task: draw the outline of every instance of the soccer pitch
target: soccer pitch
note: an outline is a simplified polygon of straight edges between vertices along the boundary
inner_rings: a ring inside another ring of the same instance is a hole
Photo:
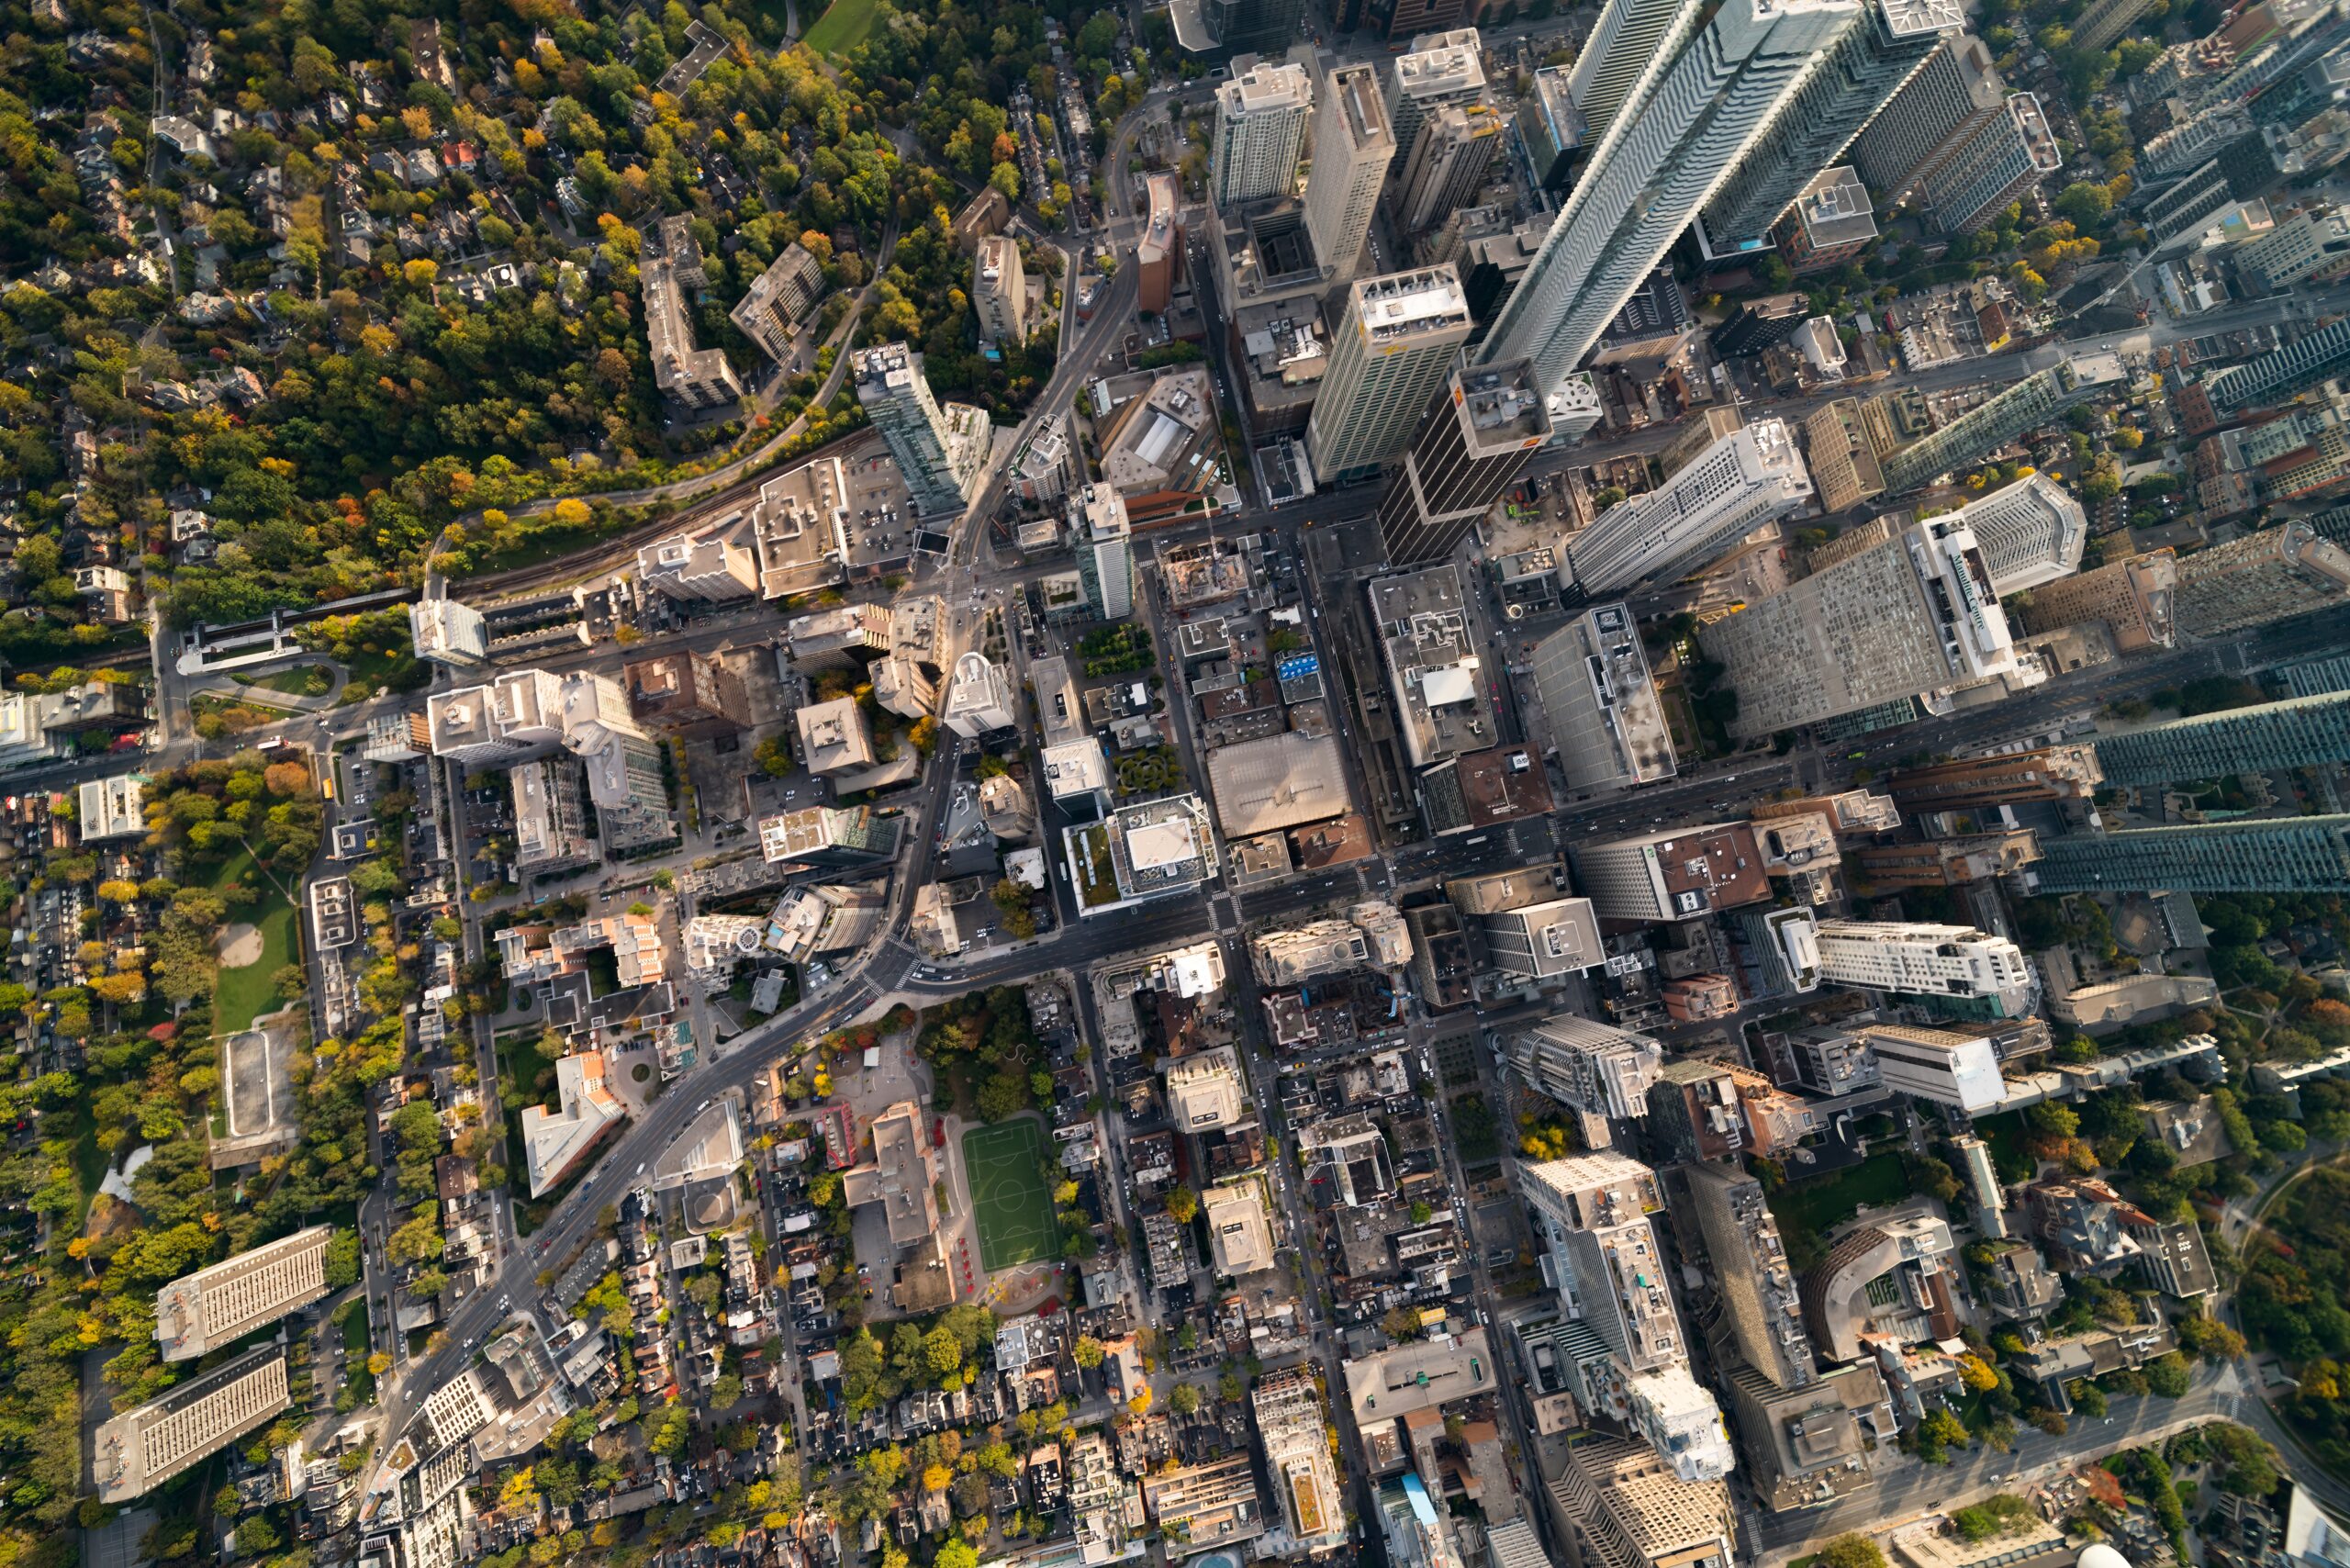
[[[967,1176],[979,1234],[983,1267],[990,1272],[1052,1256],[1057,1232],[1050,1197],[1039,1167],[1043,1144],[1036,1122],[1026,1119],[967,1131],[962,1140]]]

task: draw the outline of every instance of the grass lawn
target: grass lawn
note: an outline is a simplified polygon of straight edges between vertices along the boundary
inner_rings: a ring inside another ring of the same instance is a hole
[[[1027,1118],[967,1132],[962,1140],[967,1174],[980,1238],[983,1267],[990,1272],[1049,1256],[1058,1234],[1049,1194],[1039,1169],[1044,1142],[1036,1121]]]
[[[280,996],[272,978],[279,969],[299,960],[295,943],[295,910],[267,876],[255,874],[252,880],[262,895],[257,904],[231,910],[230,924],[250,923],[260,931],[263,946],[259,962],[240,969],[219,969],[214,1011],[216,1034],[223,1036],[250,1028],[254,1019],[277,1009],[288,999]],[[211,886],[217,891],[254,871],[251,852],[240,848],[213,877]]]
[[[375,1378],[366,1366],[373,1349],[367,1316],[367,1302],[364,1295],[352,1299],[337,1316],[343,1342],[344,1382],[354,1391],[358,1407],[372,1404],[375,1398]]]
[[[824,55],[839,59],[870,34],[879,20],[878,0],[834,0],[806,31],[803,39],[808,46]]]
[[[1888,1151],[1874,1156],[1841,1172],[1814,1181],[1792,1183],[1769,1197],[1768,1205],[1784,1227],[1791,1226],[1817,1238],[1862,1209],[1897,1203],[1912,1193],[1910,1181],[1899,1153]]]
[[[96,1126],[87,1096],[77,1101],[73,1156],[80,1191],[78,1222],[85,1219],[93,1200],[110,1168],[110,1161],[96,1141]]]
[[[332,677],[319,664],[303,664],[263,675],[233,674],[231,678],[239,686],[262,689],[289,695],[324,695]]]

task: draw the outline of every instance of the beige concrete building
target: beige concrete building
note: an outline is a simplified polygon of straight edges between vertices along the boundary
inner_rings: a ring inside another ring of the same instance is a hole
[[[2178,579],[2178,560],[2168,548],[2132,555],[2034,588],[2020,615],[2025,630],[2037,635],[2087,624],[2102,624],[2112,636],[2117,653],[2128,654],[2175,644],[2173,604]]]
[[[983,336],[998,343],[1024,344],[1026,333],[1026,276],[1016,241],[1009,234],[981,237],[975,260],[972,298]]]
[[[285,1236],[162,1286],[156,1298],[154,1336],[167,1362],[195,1359],[325,1296],[325,1256],[334,1227],[319,1225]]]
[[[99,1501],[113,1505],[144,1495],[233,1441],[263,1427],[291,1404],[285,1354],[281,1348],[266,1347],[248,1353],[100,1425],[94,1437],[93,1478]]]

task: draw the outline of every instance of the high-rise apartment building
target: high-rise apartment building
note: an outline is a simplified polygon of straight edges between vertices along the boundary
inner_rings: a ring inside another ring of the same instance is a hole
[[[2073,36],[2074,47],[2092,51],[2102,51],[2112,46],[2150,7],[2151,0],[2095,0],[2077,18]]]
[[[938,405],[914,355],[904,342],[894,342],[855,352],[851,372],[859,399],[898,465],[916,513],[927,516],[961,511],[980,482],[989,447],[988,421],[984,411],[957,405]]]
[[[1180,185],[1174,173],[1158,170],[1146,175],[1146,222],[1136,241],[1136,257],[1137,288],[1136,309],[1157,313],[1168,309],[1184,253],[1182,229],[1179,218]]]
[[[895,857],[904,826],[901,818],[877,815],[871,807],[819,807],[804,808],[760,819],[758,828],[763,859],[771,864],[788,863],[803,868],[835,869],[861,868],[889,861]]]
[[[453,668],[479,667],[488,662],[486,619],[477,609],[443,594],[422,597],[408,606],[413,644],[418,658]]]
[[[1711,565],[1745,537],[1802,508],[1813,495],[1812,481],[1785,422],[1764,418],[1718,439],[1657,487],[1618,503],[1566,541],[1561,576],[1569,598],[1581,603],[1622,594],[1644,584],[1669,582]]]
[[[1393,145],[1388,173],[1399,175],[1426,119],[1444,106],[1479,101],[1486,87],[1480,35],[1474,28],[1461,28],[1414,38],[1408,50],[1396,59],[1385,93],[1386,116]]]
[[[1960,0],[1870,0],[1863,18],[1841,36],[1793,93],[1786,95],[1774,119],[1699,217],[1699,240],[1709,256],[1725,257],[1763,249],[1774,222],[1817,176],[1830,166],[1947,37],[1962,28],[1965,17]]]
[[[2005,98],[2000,110],[1972,132],[1940,166],[1919,180],[1924,200],[1945,232],[1972,234],[1988,224],[2035,184],[2062,166],[2064,157],[2035,94],[2015,93]]]
[[[2238,772],[2274,772],[2304,767],[2333,767],[2350,759],[2350,693],[2336,692],[2188,717],[2132,733],[2098,739],[2095,753],[2108,783],[2127,786],[2150,786],[2220,778]]]
[[[581,767],[568,756],[522,762],[508,773],[513,812],[514,865],[518,872],[543,874],[596,864],[599,855]]]
[[[1923,438],[1889,454],[1882,463],[1888,493],[1898,494],[1924,487],[1941,474],[1952,472],[2058,419],[2074,407],[2101,394],[2119,391],[2127,382],[2127,373],[2117,355],[2099,353],[2075,355],[2028,375]]]
[[[1026,278],[1016,241],[1008,234],[981,236],[976,252],[972,298],[983,336],[998,343],[1020,344],[1025,342]]]
[[[163,1361],[196,1359],[325,1296],[325,1257],[334,1228],[319,1225],[277,1239],[167,1283],[156,1297],[154,1335]]]
[[[1572,99],[1570,66],[1547,66],[1535,71],[1527,96],[1520,102],[1516,117],[1520,138],[1528,151],[1536,184],[1550,193],[1562,191],[1571,181],[1576,153],[1583,144],[1583,126]]]
[[[1816,939],[1820,977],[1830,983],[1902,995],[1982,1001],[1993,1005],[1998,1017],[2020,1017],[2030,1012],[2035,988],[2031,969],[2013,941],[1963,926],[1922,923],[1830,920],[1818,923]]]
[[[1994,592],[2002,598],[2044,586],[2070,575],[2079,563],[2087,539],[2087,521],[2083,508],[2060,483],[2046,474],[2033,473],[1965,504],[1955,515],[1973,534],[1988,570]]]
[[[1549,1487],[1548,1499],[1556,1531],[1575,1568],[1730,1568],[1735,1560],[1736,1518],[1724,1484],[1717,1479],[1691,1484],[1662,1456],[1639,1444],[1593,1432],[1567,1448],[1562,1472]]]
[[[2027,633],[2054,633],[2075,626],[2100,623],[2112,637],[2117,652],[2125,654],[2174,646],[2177,635],[2174,610],[2178,576],[2178,560],[2169,548],[2130,555],[2036,588],[2020,618]]]
[[[1714,623],[1700,634],[1706,655],[1728,666],[1740,698],[1733,735],[1751,738],[2015,672],[2017,650],[1973,535],[1950,517],[1933,517]]]
[[[1662,1204],[1655,1171],[1628,1156],[1609,1149],[1520,1166],[1521,1192],[1538,1218],[1545,1244],[1544,1272],[1572,1317],[1587,1332],[1583,1346],[1568,1346],[1568,1375],[1583,1409],[1615,1417],[1647,1439],[1653,1456],[1680,1484],[1718,1483],[1735,1462],[1717,1405],[1690,1372],[1683,1329],[1650,1215]]]
[[[627,693],[619,681],[593,671],[576,671],[564,676],[561,686],[563,747],[584,765],[590,799],[596,809],[599,835],[608,851],[626,851],[673,842],[681,836],[681,827],[669,799],[664,749],[635,722]]]
[[[1558,216],[1525,277],[1502,308],[1484,344],[1485,361],[1529,357],[1541,385],[1553,385],[1580,364],[1705,203],[1714,196],[1818,57],[1859,19],[1858,0],[1729,0],[1665,70],[1644,103],[1623,105],[1624,123],[1612,125]],[[1613,0],[1628,9],[1641,0]]]
[[[1331,486],[1343,475],[1359,475],[1404,454],[1473,324],[1454,266],[1448,262],[1438,266],[1363,279],[1352,284],[1306,431],[1305,445],[1318,482]]]
[[[1442,105],[1421,124],[1402,174],[1395,210],[1397,228],[1402,234],[1417,234],[1437,227],[1456,210],[1473,205],[1505,141],[1505,119],[1493,105],[1477,102]]]
[[[1877,455],[1862,423],[1859,400],[1848,398],[1833,400],[1808,416],[1804,422],[1807,453],[1807,465],[1824,514],[1833,516],[1883,493],[1886,485]]]
[[[1992,118],[2004,112],[2005,88],[1987,49],[1975,37],[1948,37],[1853,142],[1853,160],[1863,180],[1887,208],[1899,202],[1919,180],[1938,171]]]
[[[1283,52],[1300,38],[1304,0],[1203,0],[1195,7],[1187,6],[1169,12],[1174,20],[1177,43],[1189,53],[1231,55],[1248,52]]]
[[[1306,230],[1328,284],[1335,287],[1351,281],[1366,240],[1388,166],[1397,152],[1375,66],[1359,64],[1337,67],[1326,80],[1315,120],[1311,167],[1304,196]]]
[[[1813,1348],[1803,1320],[1799,1282],[1785,1255],[1784,1244],[1758,1182],[1738,1165],[1702,1160],[1687,1167],[1685,1177],[1716,1285],[1744,1362],[1781,1389],[1806,1386],[1817,1378]]]
[[[1576,435],[1600,417],[1597,391],[1588,375],[1569,378],[1550,412],[1527,361],[1515,361],[1473,367],[1452,365],[1439,400],[1427,413],[1402,465],[1381,496],[1377,516],[1389,565],[1401,567],[1448,559],[1481,518],[1489,513],[1529,457],[1557,432]]]
[[[1648,1092],[1657,1080],[1662,1062],[1662,1045],[1650,1037],[1575,1014],[1563,1014],[1506,1036],[1502,1053],[1510,1069],[1528,1084],[1560,1103],[1595,1116],[1625,1119],[1644,1114]]]
[[[1013,727],[1017,720],[1013,690],[1001,666],[974,650],[961,655],[956,662],[941,714],[941,722],[958,735],[969,740]]]
[[[681,533],[642,547],[637,554],[640,584],[674,599],[705,602],[744,601],[758,596],[759,576],[756,554],[732,540],[714,537],[694,538]]]
[[[1912,812],[1967,810],[1987,806],[2091,798],[2103,779],[2096,750],[2088,746],[2055,746],[1950,761],[1903,769],[1893,774],[1886,786],[1897,804]]]
[[[1587,151],[1599,148],[1621,121],[1628,123],[1644,106],[1664,72],[1684,50],[1702,16],[1702,6],[1692,0],[1613,0],[1603,7],[1591,34],[1573,63],[1568,89],[1583,123],[1583,144]]]
[[[2350,552],[2318,535],[2306,521],[2293,521],[2180,557],[2174,609],[2176,626],[2182,634],[2195,638],[2226,637],[2255,626],[2341,604],[2350,593]]]
[[[1080,580],[1094,613],[1103,621],[1122,620],[1135,613],[1135,579],[1130,521],[1124,497],[1107,482],[1089,485],[1072,498],[1072,534]]]
[[[2042,859],[2033,869],[2043,892],[2133,891],[2315,893],[2350,893],[2350,815],[2333,815],[2175,825],[2109,833],[2060,835],[2044,842]]]
[[[241,1437],[263,1427],[291,1404],[284,1348],[270,1346],[250,1351],[99,1425],[94,1436],[92,1475],[99,1501],[112,1505],[142,1495]]]
[[[2277,292],[2323,272],[2335,274],[2345,259],[2350,259],[2350,214],[2334,209],[2312,207],[2279,221],[2268,233],[2251,240],[2235,250],[2232,257],[2238,272],[2266,292]]]
[[[792,329],[814,308],[825,291],[825,279],[821,262],[796,240],[786,245],[730,312],[730,319],[772,361],[781,365],[789,359]]]
[[[1570,784],[1578,789],[1622,788],[1655,782],[1675,775],[1677,760],[1638,627],[1628,607],[1620,602],[1592,606],[1537,644],[1532,658],[1533,679],[1551,732],[1558,760]]]
[[[1219,209],[1255,200],[1291,194],[1295,183],[1313,106],[1312,80],[1300,66],[1262,62],[1221,84],[1216,91],[1216,116],[1211,148],[1209,189]]]

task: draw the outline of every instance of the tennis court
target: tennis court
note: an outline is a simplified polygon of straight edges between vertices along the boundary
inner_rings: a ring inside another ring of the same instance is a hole
[[[1049,1194],[1039,1168],[1043,1138],[1035,1120],[1024,1119],[968,1131],[962,1139],[966,1170],[980,1240],[982,1266],[990,1272],[1051,1256],[1058,1235]]]

